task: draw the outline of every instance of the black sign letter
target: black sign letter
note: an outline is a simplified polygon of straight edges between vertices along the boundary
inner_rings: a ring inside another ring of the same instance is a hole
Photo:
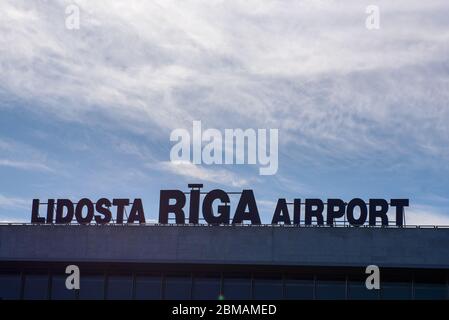
[[[168,224],[168,213],[174,213],[176,218],[176,224],[185,224],[185,215],[183,209],[186,202],[186,198],[184,193],[179,190],[160,190],[160,199],[159,222],[161,224]],[[170,199],[176,200],[175,204],[170,204]]]
[[[250,220],[252,224],[259,225],[261,224],[260,216],[259,215],[257,205],[255,200],[253,190],[243,190],[233,219],[232,224],[241,224],[245,220]],[[245,211],[247,206],[249,210],[248,212]]]

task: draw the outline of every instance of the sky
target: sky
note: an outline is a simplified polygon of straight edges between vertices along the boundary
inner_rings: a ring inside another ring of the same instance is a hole
[[[218,188],[228,191],[254,190],[264,222],[269,223],[277,198],[364,198],[410,198],[410,207],[406,211],[408,224],[449,225],[449,4],[446,0],[258,1],[49,1],[1,0],[0,5],[0,221],[30,221],[32,198],[140,198],[144,200],[146,219],[152,221],[158,219],[159,193],[161,189],[188,190],[187,183],[203,183],[205,191]],[[255,165],[175,165],[170,162],[170,131],[179,128],[191,129],[193,120],[200,120],[204,128],[275,128],[279,130],[279,169],[274,176],[261,176]],[[381,28],[372,30],[365,26],[367,5],[378,5]],[[75,4],[79,9],[79,29],[68,29],[66,7]]]

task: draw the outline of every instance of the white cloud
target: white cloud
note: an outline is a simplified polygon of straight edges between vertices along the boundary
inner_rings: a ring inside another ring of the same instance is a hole
[[[0,194],[0,208],[7,209],[29,209],[31,206],[31,200],[21,198],[13,197],[9,197],[2,194]]]
[[[14,224],[17,223],[27,223],[30,221],[25,218],[19,217],[7,216],[0,214],[0,223],[10,223]]]
[[[169,161],[160,163],[159,168],[162,170],[170,172],[170,173],[182,176],[199,181],[205,181],[210,182],[217,183],[234,187],[242,187],[249,184],[249,180],[244,179],[233,173],[227,170],[223,169],[208,169],[194,164],[190,162],[167,162]]]
[[[53,168],[56,163],[48,161],[46,153],[29,145],[17,141],[1,139],[0,137],[0,167],[6,167],[24,170],[37,171],[49,172],[53,173],[57,171]]]
[[[52,172],[53,170],[44,164],[31,162],[21,161],[17,161],[5,159],[0,159],[0,166],[10,167],[19,169],[30,170],[45,171]]]
[[[25,223],[30,222],[27,219],[18,217],[6,216],[0,214],[0,223]]]
[[[128,129],[160,134],[174,128],[189,126],[192,119],[202,120],[208,127],[271,127],[280,129],[280,143],[310,148],[332,158],[349,161],[371,157],[367,150],[388,157],[393,149],[403,159],[426,155],[449,159],[449,110],[447,106],[449,77],[445,67],[449,45],[448,19],[449,5],[445,0],[419,1],[377,1],[381,14],[381,30],[370,31],[365,28],[366,8],[370,1],[220,1],[199,2],[195,1],[75,1],[81,6],[81,29],[74,32],[64,28],[64,6],[73,2],[60,0],[49,2],[3,1],[0,5],[0,70],[2,90],[32,102],[34,107],[73,121],[91,122],[91,110],[99,111]]]
[[[421,225],[434,226],[432,225],[441,226],[449,226],[449,215],[433,207],[426,205],[414,205],[411,207],[406,209],[406,225]]]

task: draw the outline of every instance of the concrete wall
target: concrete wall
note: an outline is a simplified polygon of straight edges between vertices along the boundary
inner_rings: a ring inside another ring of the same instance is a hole
[[[12,226],[0,225],[0,261],[105,261],[138,262],[240,264],[345,266],[365,266],[369,264],[394,267],[449,268],[449,229],[346,228],[262,227],[153,226],[90,226],[34,225]]]

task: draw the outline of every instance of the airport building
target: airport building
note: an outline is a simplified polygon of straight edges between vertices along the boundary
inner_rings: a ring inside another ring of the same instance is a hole
[[[0,299],[275,299],[449,299],[449,229],[433,227],[355,227],[244,225],[240,226],[144,225],[60,225],[2,224],[0,228]],[[365,285],[366,276],[365,270],[368,265],[377,265],[380,269],[381,290],[368,290]],[[80,290],[66,290],[67,265],[77,265],[80,270]]]

